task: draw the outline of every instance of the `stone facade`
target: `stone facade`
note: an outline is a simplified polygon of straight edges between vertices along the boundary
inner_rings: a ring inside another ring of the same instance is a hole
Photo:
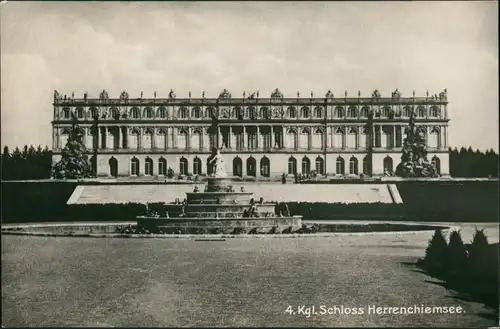
[[[62,96],[56,91],[54,97],[53,144],[54,162],[58,161],[69,134],[73,115],[84,133],[83,140],[93,158],[99,176],[165,176],[169,167],[177,174],[207,174],[207,160],[213,146],[222,147],[227,173],[240,176],[272,177],[283,174],[306,173],[315,170],[322,175],[359,175],[378,176],[394,169],[400,161],[402,145],[411,110],[417,114],[416,123],[425,129],[428,148],[428,158],[436,163],[441,175],[449,175],[448,148],[448,103],[446,90],[438,95],[421,97],[402,97],[397,90],[389,97],[383,97],[376,91],[369,97],[335,97],[330,91],[323,97],[305,97],[285,98],[277,88],[268,98],[260,98],[258,93],[235,98],[225,89],[217,98],[191,98],[177,98],[174,92],[170,91],[168,98],[143,98],[131,99],[125,91],[117,99],[110,99],[104,90],[98,98],[91,99],[86,95],[81,99]]]

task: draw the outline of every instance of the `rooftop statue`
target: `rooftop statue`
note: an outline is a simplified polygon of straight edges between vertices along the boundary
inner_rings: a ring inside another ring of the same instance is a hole
[[[225,172],[224,163],[224,159],[219,149],[215,148],[214,148],[212,152],[212,154],[208,160],[208,162],[212,169],[211,171],[212,173],[212,177],[227,177],[227,173]]]
[[[381,96],[380,92],[378,90],[374,90],[372,94],[372,98],[380,98]]]
[[[401,94],[397,88],[396,89],[392,94],[392,98],[395,99],[399,99],[401,96]]]
[[[219,98],[222,99],[230,99],[232,97],[230,92],[226,89],[225,89],[219,94]]]
[[[172,88],[169,93],[168,97],[172,99],[172,98],[176,98],[176,95],[174,91],[173,90]]]
[[[109,99],[109,98],[108,94],[106,90],[103,90],[100,94],[99,98],[102,99]]]
[[[129,94],[125,91],[121,91],[123,92],[120,94],[120,99],[125,100],[129,98]]]
[[[334,94],[330,91],[332,90],[328,90],[328,91],[325,96],[327,98],[334,98]]]
[[[271,93],[271,98],[278,98],[282,99],[283,97],[283,95],[281,91],[277,88]]]

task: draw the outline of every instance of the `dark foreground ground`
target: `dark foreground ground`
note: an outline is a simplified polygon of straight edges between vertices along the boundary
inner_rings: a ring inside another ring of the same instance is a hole
[[[315,238],[238,239],[216,242],[175,239],[111,239],[2,236],[2,325],[7,327],[22,326],[319,326],[489,327],[497,324],[498,313],[478,303],[462,300],[455,292],[446,290],[433,279],[405,264],[423,256],[431,232],[414,233]],[[304,315],[289,315],[284,311],[291,305],[296,311],[300,305],[317,306],[363,308],[367,311],[370,304],[381,307],[410,306],[415,305],[431,306],[462,306],[466,314],[373,315],[319,315],[308,318]],[[485,227],[491,243],[498,241],[498,224],[478,224],[479,228]],[[463,227],[462,232],[465,242],[472,239],[473,225],[457,224]]]

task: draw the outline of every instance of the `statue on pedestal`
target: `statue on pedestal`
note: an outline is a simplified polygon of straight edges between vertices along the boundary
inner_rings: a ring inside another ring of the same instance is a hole
[[[224,168],[224,159],[220,152],[220,150],[216,148],[214,148],[212,152],[212,155],[209,157],[208,162],[212,169],[211,172],[213,177],[227,177],[227,175]]]

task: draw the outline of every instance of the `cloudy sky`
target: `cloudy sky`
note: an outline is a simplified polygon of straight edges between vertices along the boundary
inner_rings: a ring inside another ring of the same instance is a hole
[[[457,2],[362,2],[260,3],[256,2],[154,3],[62,3],[2,3],[1,12],[1,143],[10,147],[32,144],[51,145],[52,98],[54,88],[70,96],[73,91],[79,98],[86,92],[95,97],[103,88],[116,97],[124,89],[137,98],[143,90],[145,97],[157,92],[158,97],[166,96],[172,87],[178,96],[199,95],[216,96],[225,87],[234,95],[259,90],[261,95],[267,95],[278,86],[286,96],[294,97],[299,90],[304,97],[312,91],[318,96],[323,96],[329,88],[336,95],[343,95],[346,89],[350,95],[371,95],[372,89],[379,89],[383,95],[388,95],[396,88],[409,97],[414,89],[418,95],[424,96],[427,89],[432,95],[448,88],[451,118],[449,136],[451,145],[498,149],[498,6],[496,1]]]

